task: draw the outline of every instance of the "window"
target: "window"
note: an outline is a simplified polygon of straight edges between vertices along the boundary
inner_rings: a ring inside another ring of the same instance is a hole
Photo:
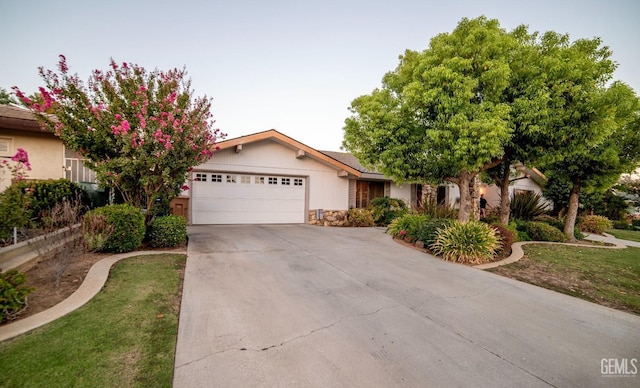
[[[234,175],[226,175],[226,182],[229,183],[236,183],[236,176]]]
[[[11,143],[12,139],[8,138],[0,138],[0,155],[7,156],[12,156],[11,153]]]
[[[242,175],[241,178],[241,183],[244,184],[250,184],[251,179],[250,179],[251,177],[250,176]]]
[[[222,175],[216,174],[212,174],[211,177],[211,182],[222,182]]]
[[[264,184],[265,182],[265,181],[264,177],[258,176],[256,176],[255,179],[255,184]]]
[[[289,186],[290,184],[290,178],[281,178],[281,184],[284,185]]]
[[[88,168],[85,164],[85,160],[76,152],[66,147],[64,147],[65,162],[64,167],[65,178],[73,182],[90,182],[94,183],[97,182],[96,172]]]
[[[200,173],[196,173],[195,176],[194,181],[201,181],[206,182],[207,178],[207,174]]]
[[[303,179],[299,178],[295,178],[294,181],[294,186],[302,186],[303,184]]]
[[[268,184],[271,185],[277,185],[278,179],[275,177],[269,177],[268,180]]]

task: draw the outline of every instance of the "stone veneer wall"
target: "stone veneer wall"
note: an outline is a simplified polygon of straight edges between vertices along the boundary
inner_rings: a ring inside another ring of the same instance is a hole
[[[348,210],[323,210],[323,218],[318,220],[316,217],[316,210],[309,210],[309,219],[308,223],[312,225],[327,226],[349,226],[348,221]]]

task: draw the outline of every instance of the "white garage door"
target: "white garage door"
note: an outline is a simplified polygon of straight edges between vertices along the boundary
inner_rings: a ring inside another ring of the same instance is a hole
[[[248,224],[305,223],[305,178],[290,176],[251,175],[247,174],[226,173],[194,173],[194,181],[192,187],[192,224]]]

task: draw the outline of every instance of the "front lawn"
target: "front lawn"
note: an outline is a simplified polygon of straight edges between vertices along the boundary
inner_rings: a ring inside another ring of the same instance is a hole
[[[640,248],[612,249],[535,244],[522,246],[526,256],[516,263],[490,269],[489,271],[607,306],[640,315]]]
[[[181,274],[184,268],[186,257],[182,254],[160,254],[129,258],[117,263],[112,269],[108,280],[101,292],[83,307],[41,328],[12,340],[0,343],[0,386],[5,387],[171,387],[172,382],[181,288]]]
[[[631,241],[640,242],[640,231],[629,230],[611,229],[606,231],[606,233],[610,234],[619,239],[621,239]]]

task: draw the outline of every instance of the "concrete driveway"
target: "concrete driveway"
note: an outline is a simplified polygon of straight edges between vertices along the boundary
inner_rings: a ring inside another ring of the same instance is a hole
[[[189,228],[189,244],[175,366],[174,387],[244,387],[263,386],[294,387],[541,387],[640,386],[640,377],[633,373],[633,359],[640,360],[640,317],[621,312],[462,265],[448,263],[396,243],[379,228],[327,228],[302,225],[271,225],[267,226],[197,226]],[[627,363],[626,376],[609,373],[623,370],[610,365]]]

